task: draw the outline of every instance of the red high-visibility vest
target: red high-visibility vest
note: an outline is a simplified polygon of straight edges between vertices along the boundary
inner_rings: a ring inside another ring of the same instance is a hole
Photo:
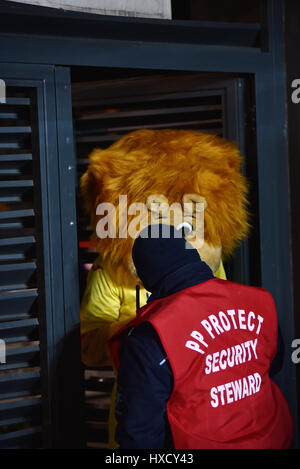
[[[277,349],[277,317],[274,302],[271,295],[264,289],[239,284],[214,278],[198,285],[187,288],[164,298],[153,301],[138,310],[137,317],[130,325],[137,325],[145,321],[150,322],[156,330],[169,360],[174,378],[174,386],[166,408],[175,448],[187,449],[205,448],[209,449],[226,448],[290,448],[292,436],[292,421],[287,404],[279,389],[269,376],[268,369]],[[122,333],[112,338],[110,346],[116,367],[118,367],[118,351]]]

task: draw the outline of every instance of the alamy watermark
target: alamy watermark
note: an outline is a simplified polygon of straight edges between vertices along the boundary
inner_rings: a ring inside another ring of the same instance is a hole
[[[6,85],[4,80],[2,79],[0,79],[0,104],[5,104],[6,102]],[[4,340],[0,339],[0,364],[2,364],[6,363],[6,345]]]
[[[300,79],[298,78],[297,78],[292,81],[291,86],[293,88],[295,88],[291,95],[291,99],[294,104],[298,104],[300,101]]]
[[[0,104],[5,104],[6,102],[6,85],[4,80],[2,79],[0,79]]]
[[[299,364],[300,362],[300,339],[294,339],[292,342],[291,346],[294,350],[295,349],[292,353],[291,358],[293,363],[295,364]]]
[[[6,345],[4,340],[0,339],[0,364],[5,364],[6,362]]]
[[[182,229],[187,240],[193,243],[193,247],[187,243],[186,248],[201,248],[204,243],[204,211],[206,206],[206,202],[183,202],[183,209],[181,203],[173,203],[169,205],[167,199],[161,195],[148,197],[147,203],[137,202],[127,205],[127,195],[120,195],[117,208],[114,204],[107,202],[99,203],[96,209],[96,215],[101,217],[97,223],[96,228],[96,233],[99,239],[110,238],[126,238],[130,237],[136,239],[145,226],[152,225],[150,238],[157,238],[160,230],[162,238],[170,238],[170,225],[176,226],[175,237],[182,237]],[[158,229],[158,224],[162,224],[162,229]],[[147,233],[143,232],[143,237],[147,237]]]

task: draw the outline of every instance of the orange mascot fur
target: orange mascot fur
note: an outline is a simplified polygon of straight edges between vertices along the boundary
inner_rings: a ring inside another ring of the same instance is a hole
[[[200,256],[212,269],[216,276],[225,277],[221,259],[232,254],[239,241],[245,237],[248,229],[246,205],[247,185],[241,171],[241,156],[235,144],[219,137],[192,130],[138,130],[124,136],[104,150],[96,149],[91,153],[89,166],[81,180],[81,192],[86,209],[90,215],[95,234],[99,256],[89,273],[81,308],[81,321],[83,361],[88,365],[107,365],[111,363],[107,348],[108,339],[136,315],[135,287],[140,282],[135,272],[131,256],[131,252],[134,240],[131,236],[118,236],[119,221],[124,219],[127,228],[135,216],[128,213],[128,207],[139,202],[149,208],[139,220],[141,230],[149,221],[152,214],[153,201],[161,205],[157,213],[158,222],[163,221],[163,205],[176,203],[182,205],[186,202],[191,202],[194,208],[199,200],[204,205],[204,244],[198,248]],[[98,224],[105,214],[96,215],[97,207],[103,202],[111,204],[116,210],[112,215],[117,222],[115,237],[97,238],[96,233]],[[147,300],[146,292],[141,287],[141,307]],[[126,195],[126,207],[119,203],[119,195]],[[190,212],[190,223],[193,227],[194,214]],[[176,213],[172,220],[177,227]]]

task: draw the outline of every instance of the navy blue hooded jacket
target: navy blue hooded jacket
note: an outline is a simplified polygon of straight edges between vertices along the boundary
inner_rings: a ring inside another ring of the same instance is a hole
[[[115,438],[121,449],[160,449],[173,447],[172,439],[168,424],[166,409],[166,404],[171,394],[173,385],[173,375],[167,357],[156,332],[150,323],[145,322],[137,327],[129,328],[126,337],[122,342],[119,353],[120,363],[118,374],[116,412],[117,425]],[[133,250],[133,259],[138,273],[146,288],[152,293],[148,301],[167,296],[181,290],[206,281],[213,278],[213,273],[206,263],[202,262],[198,253],[195,249],[186,249],[186,241],[182,238],[174,238],[174,227],[169,238],[137,238]],[[273,372],[280,368],[282,352],[281,347],[272,364]]]

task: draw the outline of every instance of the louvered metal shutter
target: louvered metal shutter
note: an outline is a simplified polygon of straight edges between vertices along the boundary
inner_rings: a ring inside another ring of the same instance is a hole
[[[78,416],[80,382],[78,378],[80,360],[78,339],[75,352],[66,325],[70,319],[66,320],[66,276],[63,264],[64,237],[61,216],[64,205],[60,187],[64,171],[64,161],[61,162],[61,178],[59,171],[59,153],[62,137],[57,130],[60,112],[56,104],[56,97],[60,96],[63,105],[63,92],[66,82],[57,82],[60,72],[53,67],[13,65],[0,66],[0,78],[6,82],[6,102],[0,105],[0,339],[6,343],[6,363],[0,363],[0,448],[43,448],[66,447],[79,444],[78,423],[71,414]],[[72,355],[77,364],[67,362]],[[69,188],[74,199],[74,187]],[[75,389],[71,389],[69,383],[75,383]],[[72,286],[76,292],[78,283]],[[72,238],[68,244],[72,249]],[[79,330],[79,309],[77,322]],[[65,128],[60,133],[66,135]]]
[[[206,132],[239,140],[239,130],[236,126],[238,119],[238,108],[236,99],[239,83],[233,80],[208,84],[203,76],[188,75],[180,77],[171,77],[157,76],[77,84],[73,88],[73,109],[75,129],[75,138],[77,153],[78,179],[87,168],[89,154],[95,147],[105,148],[126,133],[137,129],[146,128],[154,129],[175,128],[198,129]],[[108,368],[87,368],[85,372],[85,401],[88,447],[105,447],[107,443],[107,425],[109,402],[113,379],[113,371]],[[86,283],[87,266],[98,256],[93,251],[93,246],[89,241],[91,233],[89,222],[79,202],[78,210],[79,216],[78,222],[80,282],[82,295]]]
[[[6,363],[0,365],[0,443],[1,447],[42,447],[41,433],[42,417],[42,396],[40,358],[39,305],[38,270],[42,261],[38,256],[37,242],[38,220],[36,216],[38,197],[34,186],[36,161],[38,157],[33,148],[36,128],[34,124],[35,117],[34,90],[30,88],[8,86],[6,104],[0,104],[0,260],[0,320],[0,336],[6,345]]]

